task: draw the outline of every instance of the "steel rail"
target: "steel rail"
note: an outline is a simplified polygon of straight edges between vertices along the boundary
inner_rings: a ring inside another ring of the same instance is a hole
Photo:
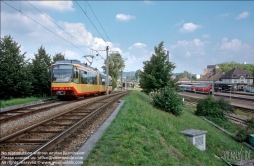
[[[0,113],[1,118],[0,119],[0,124],[3,123],[8,120],[18,117],[31,114],[32,113],[42,111],[48,109],[53,108],[64,105],[69,104],[68,102],[66,103],[61,103],[53,105],[48,106],[41,108],[35,109],[31,109],[31,108],[49,104],[54,103],[52,102],[48,103],[40,103],[40,104],[27,107],[17,108],[19,109],[10,110],[3,112]],[[11,114],[16,114],[14,115],[9,115]]]
[[[84,105],[77,107],[76,107],[72,109],[56,115],[51,117],[51,118],[43,120],[43,121],[36,123],[30,126],[18,131],[8,135],[0,138],[0,142],[2,142],[6,140],[7,139],[11,138],[15,136],[19,136],[21,134],[38,126],[42,124],[52,120],[56,118],[61,116],[62,115],[72,111],[79,108],[79,107],[86,106],[90,104],[95,102],[98,99],[94,98],[94,100],[93,100],[88,103],[87,103]],[[113,93],[115,94],[111,94],[111,96],[118,95],[118,93]],[[70,103],[66,103],[63,105],[65,105]],[[102,97],[104,97],[103,95]],[[60,106],[59,104],[58,106]],[[61,106],[63,106],[62,104]],[[105,97],[106,99],[106,96]]]
[[[113,96],[116,98],[114,98],[108,102],[103,104],[103,105],[98,108],[80,120],[64,131],[54,137],[54,138],[47,142],[43,145],[34,151],[29,155],[27,156],[22,160],[18,162],[15,166],[17,166],[21,164],[27,160],[31,157],[35,155],[40,151],[46,151],[49,146],[50,146],[54,143],[60,142],[66,137],[74,130],[84,123],[86,120],[90,118],[103,108],[104,108],[111,104],[117,100],[124,95],[128,94],[126,93],[122,94],[117,94],[120,96]],[[81,107],[83,107],[82,105]],[[76,109],[78,109],[77,107]]]

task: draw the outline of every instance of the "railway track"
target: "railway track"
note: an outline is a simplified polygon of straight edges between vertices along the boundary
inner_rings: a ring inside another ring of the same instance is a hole
[[[81,127],[84,128],[91,123],[102,113],[104,109],[121,98],[129,92],[120,93],[112,94],[108,96],[102,96],[96,100],[94,99],[89,102],[75,107],[69,110],[45,120],[41,121],[23,129],[10,134],[0,138],[1,156],[1,165],[19,165],[23,164],[28,165],[34,164],[39,165],[50,160],[49,158],[39,158],[43,155],[40,154],[46,154],[50,153],[53,148],[57,146],[63,141],[70,136]]]
[[[0,124],[5,123],[10,120],[14,120],[19,118],[27,116],[41,112],[54,108],[72,103],[77,102],[91,98],[98,97],[96,96],[88,96],[88,97],[77,99],[79,100],[65,101],[56,100],[45,101],[40,103],[27,106],[25,106],[13,109],[3,110],[5,111],[0,111]]]
[[[237,117],[233,115],[226,115],[227,118],[232,121],[239,124],[247,126],[248,125],[247,120],[246,120],[242,118]]]
[[[250,100],[250,97],[249,100],[243,100],[242,95],[240,99],[236,98],[238,97],[236,95],[235,98],[231,98],[231,99],[227,97],[221,96],[215,96],[215,98],[218,98],[222,97],[226,100],[230,102],[230,103],[235,109],[239,109],[245,112],[252,113],[254,113],[254,100]],[[187,92],[183,92],[185,93],[179,93],[180,96],[186,97],[193,98],[193,100],[201,99],[207,96],[208,95],[200,94],[193,93]]]
[[[19,117],[19,118],[25,115],[30,115],[28,114],[40,111],[47,109],[49,109],[55,106],[58,106],[62,104],[60,101],[54,100],[53,101],[45,102],[44,102],[37,104],[29,106],[26,106],[19,108],[3,111],[0,112],[0,124],[6,121],[14,118]]]
[[[248,101],[254,102],[254,95],[250,94],[236,93],[227,93],[219,92],[215,92],[214,95],[215,96],[226,98],[230,99],[234,99]],[[197,94],[202,96],[206,96],[208,95],[204,93],[200,93],[196,92],[196,93],[188,91],[183,92],[189,94]]]

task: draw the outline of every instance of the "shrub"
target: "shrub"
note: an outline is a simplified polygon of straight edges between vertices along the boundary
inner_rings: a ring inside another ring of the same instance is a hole
[[[233,107],[229,104],[230,103],[222,98],[221,98],[218,100],[210,96],[209,96],[204,99],[201,99],[199,100],[197,105],[197,109],[195,113],[196,115],[210,117],[217,118],[226,119],[225,116],[226,113],[233,113],[234,111]]]
[[[248,141],[248,139],[249,135],[254,133],[254,118],[251,119],[247,121],[248,124],[246,128],[240,128],[237,132],[236,136],[236,140],[240,141],[240,142],[244,141]]]
[[[182,112],[182,108],[183,102],[182,104],[182,99],[178,97],[178,95],[175,90],[174,88],[169,87],[165,87],[158,92],[153,94],[152,97],[153,101],[152,102],[153,106],[158,108],[164,111],[173,113],[174,115],[179,116],[180,116]]]
[[[248,133],[246,129],[247,128],[239,128],[237,131],[236,136],[236,140],[240,142],[247,141],[248,137]]]
[[[246,122],[248,123],[247,130],[250,131],[250,133],[254,134],[254,118],[252,118]]]

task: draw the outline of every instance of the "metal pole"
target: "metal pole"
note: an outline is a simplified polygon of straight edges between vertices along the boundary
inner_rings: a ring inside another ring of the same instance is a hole
[[[214,97],[214,91],[213,78],[213,71],[210,71],[211,75],[212,83],[212,97]]]
[[[230,88],[230,103],[231,101],[231,86]]]
[[[214,90],[213,77],[213,72],[212,74],[212,97],[214,97]]]
[[[131,74],[130,72],[129,77],[130,81],[128,81],[131,82]],[[129,86],[127,87],[131,88],[130,83],[129,84]]]
[[[50,78],[51,84],[50,82],[51,86],[50,89],[51,95],[51,99],[52,97],[52,79],[53,75],[52,68],[54,67],[50,67],[50,74],[51,72]]]
[[[108,88],[109,84],[108,79],[109,72],[109,68],[108,55],[108,46],[106,46],[106,63],[107,61],[106,66],[106,95],[108,95]]]
[[[127,76],[126,74],[125,81],[125,90],[127,90]]]
[[[123,70],[121,68],[121,91],[123,91]]]

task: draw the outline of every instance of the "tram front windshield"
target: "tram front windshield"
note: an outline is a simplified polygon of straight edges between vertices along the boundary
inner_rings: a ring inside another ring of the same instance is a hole
[[[54,65],[52,68],[52,82],[71,82],[72,80],[73,66],[71,65]]]

